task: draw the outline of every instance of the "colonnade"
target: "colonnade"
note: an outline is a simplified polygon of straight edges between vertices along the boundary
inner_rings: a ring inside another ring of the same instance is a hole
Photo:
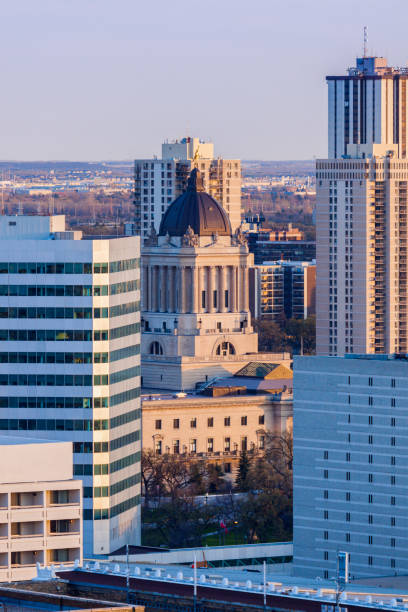
[[[147,265],[142,266],[142,284],[143,310],[153,312],[192,313],[240,312],[249,310],[249,299],[248,270],[247,266],[199,266]]]

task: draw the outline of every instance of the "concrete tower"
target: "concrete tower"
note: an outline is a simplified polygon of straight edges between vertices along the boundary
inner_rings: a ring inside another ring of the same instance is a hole
[[[329,107],[329,159],[318,160],[316,166],[317,190],[317,353],[321,355],[342,355],[346,353],[381,353],[408,352],[407,307],[408,288],[407,263],[408,227],[407,223],[408,207],[407,111],[408,107],[407,90],[408,68],[389,68],[385,59],[377,57],[357,58],[356,68],[349,69],[347,76],[327,76]]]

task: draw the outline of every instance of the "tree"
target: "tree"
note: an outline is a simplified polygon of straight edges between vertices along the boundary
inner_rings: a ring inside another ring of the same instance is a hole
[[[243,449],[240,454],[240,459],[238,469],[238,473],[236,479],[236,484],[237,488],[241,491],[248,491],[249,489],[248,477],[251,465],[248,455],[247,450]]]

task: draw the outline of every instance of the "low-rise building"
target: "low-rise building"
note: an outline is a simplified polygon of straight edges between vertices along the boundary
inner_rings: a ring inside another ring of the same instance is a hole
[[[1,436],[0,444],[0,582],[27,580],[33,578],[37,572],[36,565],[47,566],[57,563],[67,565],[82,564],[82,481],[73,479],[73,455],[71,442],[56,442]]]
[[[158,454],[170,453],[205,458],[220,465],[226,474],[234,474],[241,450],[261,450],[265,449],[266,431],[281,434],[292,428],[292,395],[289,391],[278,393],[223,395],[210,397],[200,395],[181,397],[158,395],[142,396],[143,450],[153,450]]]

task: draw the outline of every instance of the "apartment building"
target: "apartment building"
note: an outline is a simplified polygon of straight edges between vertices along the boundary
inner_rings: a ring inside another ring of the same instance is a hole
[[[342,355],[346,353],[383,353],[408,352],[406,297],[408,289],[407,268],[408,161],[407,156],[407,89],[408,69],[389,67],[385,58],[375,57],[357,58],[356,67],[349,69],[347,76],[328,76],[329,121],[328,126],[328,159],[316,161],[317,196],[316,213],[317,237],[317,353],[323,355]]]
[[[8,436],[0,436],[0,462],[1,466],[0,489],[0,582],[10,582],[32,579],[37,573],[37,564],[43,567],[62,563],[66,566],[82,565],[82,481],[73,479],[73,455],[71,442],[52,442],[45,440],[33,440]]]
[[[188,137],[183,139],[163,143],[161,160],[157,158],[136,160],[134,165],[135,179],[135,192],[134,196],[135,212],[135,219],[133,231],[144,239],[150,235],[152,226],[158,234],[162,218],[168,207],[186,188],[188,177],[192,169],[196,167],[200,170],[206,191],[219,202],[227,213],[234,231],[241,225],[241,160],[233,159],[214,158],[214,147],[213,143],[203,141],[197,138]]]
[[[82,478],[84,488],[84,546],[87,554],[109,553],[127,542],[139,542],[140,520],[140,256],[138,237],[97,240],[80,239],[82,233],[65,231],[65,216],[1,216],[0,224],[0,432],[12,432],[16,436],[53,439],[73,442],[74,460],[74,476]]]
[[[304,319],[316,313],[316,266],[315,261],[310,262],[277,261],[275,262],[266,262],[262,265],[257,265],[250,269],[249,275],[250,307],[252,316],[257,319],[264,319],[277,320],[283,317]]]
[[[331,578],[336,575],[337,552],[341,551],[350,552],[350,576],[357,578],[372,576],[406,575],[408,568],[407,548],[408,456],[408,362],[405,356],[365,354],[340,357],[294,357],[294,574],[312,578]]]

